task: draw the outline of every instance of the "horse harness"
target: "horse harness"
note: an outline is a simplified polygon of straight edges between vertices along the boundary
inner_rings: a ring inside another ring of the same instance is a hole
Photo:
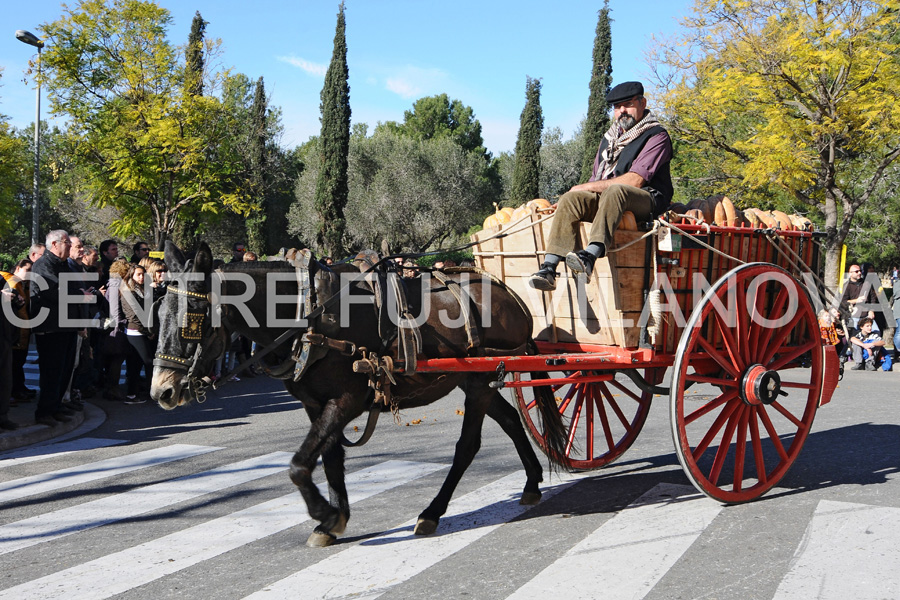
[[[312,365],[332,350],[350,357],[360,357],[352,363],[354,372],[368,375],[373,398],[366,430],[357,442],[341,441],[346,446],[363,445],[371,435],[382,407],[389,407],[398,421],[398,404],[391,392],[391,385],[397,385],[395,374],[411,375],[415,373],[421,342],[419,328],[410,312],[405,285],[399,274],[384,267],[385,261],[362,260],[358,265],[367,285],[373,293],[381,347],[375,352],[349,341],[332,338],[319,330],[323,325],[326,330],[337,321],[337,314],[327,311],[340,297],[342,290],[337,288],[335,274],[329,270],[311,268],[312,254],[307,250],[283,252],[283,259],[294,267],[298,285],[297,320],[307,319],[307,328],[289,328],[270,344],[232,370],[232,376],[257,363],[275,349],[293,338],[289,357],[274,367],[265,364],[262,369],[269,377],[299,381]],[[166,291],[205,303],[201,312],[188,310],[183,314],[179,335],[183,341],[197,344],[194,354],[188,359],[157,352],[152,365],[187,372],[189,391],[198,402],[204,402],[208,386],[216,389],[232,379],[213,381],[209,374],[197,375],[194,370],[210,328],[212,312],[218,305],[214,294],[189,291],[170,284]],[[435,270],[430,274],[450,291],[459,304],[464,319],[467,338],[467,354],[473,355],[481,345],[480,335],[467,296],[458,283],[443,272]],[[481,270],[456,268],[448,272],[477,272],[484,274]],[[398,340],[396,356],[389,351],[394,340]],[[322,303],[318,302],[318,295],[326,296]]]

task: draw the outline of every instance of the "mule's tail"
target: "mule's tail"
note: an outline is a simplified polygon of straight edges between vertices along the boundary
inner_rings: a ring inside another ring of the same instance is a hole
[[[553,393],[550,386],[536,386],[532,388],[536,405],[541,422],[539,426],[542,430],[542,437],[535,440],[549,458],[552,464],[567,471],[571,471],[569,462],[565,459],[568,442],[567,429]],[[530,353],[537,354],[537,347],[533,340],[529,340]],[[531,379],[546,378],[546,373],[531,373]],[[526,427],[527,432],[532,433],[530,428]]]

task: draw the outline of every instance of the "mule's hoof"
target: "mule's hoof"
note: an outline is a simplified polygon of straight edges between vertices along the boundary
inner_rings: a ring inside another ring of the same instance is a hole
[[[307,540],[306,545],[309,547],[327,547],[335,543],[336,539],[336,536],[325,533],[314,531]]]
[[[331,534],[335,536],[340,536],[345,532],[347,525],[348,521],[348,517],[342,514],[341,514],[338,522],[335,527],[331,529]]]
[[[432,534],[436,531],[438,523],[434,520],[419,518],[414,529],[414,535],[428,535]]]
[[[523,493],[520,499],[520,505],[536,505],[540,502],[542,495],[540,492],[523,492]]]

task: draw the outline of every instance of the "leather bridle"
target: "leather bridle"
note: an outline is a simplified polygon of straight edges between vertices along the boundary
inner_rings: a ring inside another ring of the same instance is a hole
[[[217,329],[212,326],[211,318],[214,302],[212,294],[206,294],[184,290],[170,284],[167,288],[167,293],[185,296],[202,302],[202,312],[185,311],[182,316],[182,324],[179,330],[179,336],[182,341],[196,344],[196,348],[192,356],[188,358],[157,352],[154,357],[153,366],[158,366],[186,373],[189,387],[198,399],[202,396],[202,388],[206,387],[211,381],[206,373],[196,377],[195,372],[197,361],[203,349],[203,341]]]

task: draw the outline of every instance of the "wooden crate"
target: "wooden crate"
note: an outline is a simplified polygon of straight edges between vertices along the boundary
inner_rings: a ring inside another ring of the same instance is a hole
[[[534,324],[532,334],[535,340],[592,343],[633,348],[638,346],[640,334],[639,320],[644,303],[643,289],[645,276],[646,244],[655,242],[646,239],[597,261],[590,281],[573,277],[563,262],[558,268],[557,287],[553,292],[540,292],[528,286],[528,278],[538,269],[543,261],[552,219],[543,220],[548,214],[535,213],[523,221],[479,232],[472,237],[478,243],[473,250],[477,266],[499,277],[521,297],[531,311]],[[621,230],[615,233],[615,246],[620,247],[641,237],[643,232]],[[582,223],[579,249],[585,246],[590,225]],[[501,231],[516,231],[505,238],[487,239]]]

